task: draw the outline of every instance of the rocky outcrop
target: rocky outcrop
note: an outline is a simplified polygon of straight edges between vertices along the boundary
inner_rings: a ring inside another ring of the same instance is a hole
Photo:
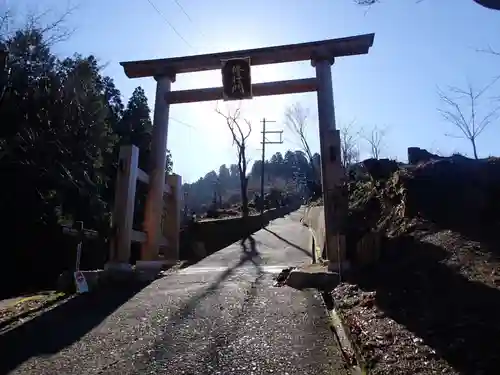
[[[340,278],[338,273],[329,271],[327,265],[316,263],[318,264],[310,264],[299,267],[292,267],[284,269],[282,271],[276,278],[275,286],[288,286],[298,290],[313,289],[329,293],[333,291],[340,283]]]
[[[349,207],[345,227],[347,254],[348,260],[356,262],[356,255],[359,251],[360,245],[366,239],[368,249],[373,238],[376,243],[383,243],[386,239],[423,228],[434,228],[438,230],[450,230],[472,238],[483,238],[500,230],[500,158],[472,159],[456,154],[449,157],[440,157],[420,148],[409,148],[409,163],[404,164],[388,159],[369,159],[350,167],[347,185],[349,201]],[[309,203],[309,207],[324,204],[320,198],[317,202]]]
[[[385,159],[375,159],[371,158],[363,161],[362,163],[372,180],[378,181],[383,180],[387,180],[394,172],[398,170],[398,164],[395,160]]]
[[[410,165],[398,165],[395,161],[370,159],[363,162],[373,181],[350,181],[349,188],[350,210],[348,224],[349,228],[358,235],[369,228],[396,223],[413,219],[423,219],[440,226],[461,231],[477,231],[483,228],[491,228],[500,224],[500,158],[493,158],[477,160],[458,155],[447,157],[441,157],[417,148],[411,148]]]
[[[433,154],[424,149],[422,149],[418,147],[409,147],[407,151],[408,157],[408,164],[415,165],[428,162],[432,160],[439,160],[444,158],[438,155],[434,154]]]
[[[495,340],[500,332],[500,241],[498,235],[500,228],[500,157],[477,160],[458,155],[442,157],[420,149],[409,149],[409,164],[401,165],[387,178],[354,180],[349,183],[349,207],[347,239],[348,254],[354,254],[353,268],[342,277],[345,282],[334,290],[336,306],[363,356],[374,374],[393,373],[435,373],[498,373],[498,354],[488,346],[478,345],[478,336],[485,342]],[[372,262],[363,262],[355,246],[374,233],[381,235],[381,245],[367,243],[364,254],[374,254]],[[384,162],[374,161],[372,169],[378,170]]]

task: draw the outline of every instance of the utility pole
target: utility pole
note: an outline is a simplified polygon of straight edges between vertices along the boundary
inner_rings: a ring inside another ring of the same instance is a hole
[[[261,178],[261,184],[260,188],[261,196],[261,204],[260,213],[262,217],[264,210],[264,182],[265,160],[265,146],[268,144],[283,144],[282,136],[283,130],[266,130],[266,123],[275,123],[275,121],[266,120],[264,117],[261,122],[262,122],[262,140],[261,145],[262,143]],[[280,134],[280,141],[271,141],[267,140],[266,135],[269,134]]]

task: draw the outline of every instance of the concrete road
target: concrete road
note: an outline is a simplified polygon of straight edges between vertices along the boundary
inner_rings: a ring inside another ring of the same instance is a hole
[[[0,338],[1,374],[170,374],[346,374],[339,350],[327,326],[326,315],[319,294],[313,291],[302,292],[286,287],[273,287],[273,276],[283,268],[311,261],[308,231],[299,223],[301,211],[274,221],[266,229],[258,232],[242,246],[236,243],[194,265],[155,281],[118,307],[118,297],[90,297],[78,306],[35,324]],[[116,311],[104,313],[107,305]],[[122,290],[122,297],[127,299],[128,292]]]

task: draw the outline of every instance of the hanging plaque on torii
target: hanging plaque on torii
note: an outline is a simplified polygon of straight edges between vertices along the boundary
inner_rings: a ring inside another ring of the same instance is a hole
[[[244,58],[236,58],[224,60],[221,61],[222,65],[221,69],[223,86],[223,101],[250,99],[252,98],[251,69],[250,57]]]

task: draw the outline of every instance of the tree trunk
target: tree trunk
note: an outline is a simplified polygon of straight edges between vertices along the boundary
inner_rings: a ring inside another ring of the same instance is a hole
[[[247,187],[248,181],[246,177],[247,176],[244,176],[240,178],[241,185],[241,189],[242,209],[242,216],[245,218],[249,216],[248,202]]]
[[[470,140],[472,144],[474,156],[477,161],[478,158],[476,145],[476,141],[475,138],[471,138]]]

